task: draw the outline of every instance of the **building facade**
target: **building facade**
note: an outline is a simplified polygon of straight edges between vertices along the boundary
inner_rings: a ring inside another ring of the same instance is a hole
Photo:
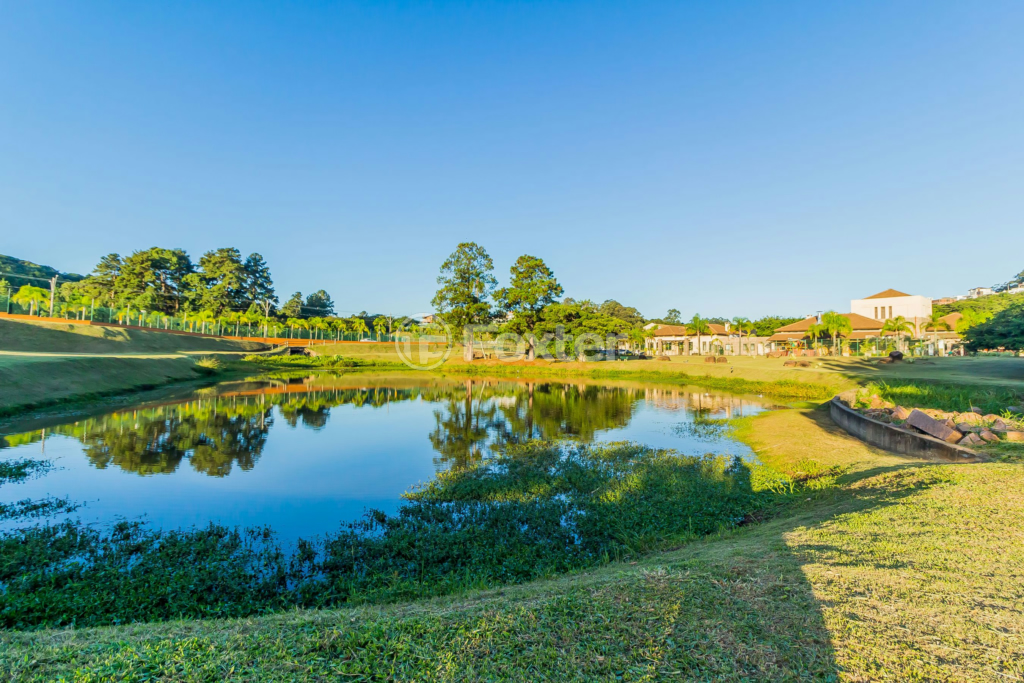
[[[652,323],[643,327],[654,334],[645,340],[645,351],[653,355],[741,355],[758,356],[767,354],[767,337],[747,336],[742,334],[730,325],[710,324],[710,332],[699,335],[694,334],[686,325],[670,325]]]
[[[890,289],[863,299],[851,300],[851,313],[878,321],[883,321],[902,316],[913,324],[929,318],[932,312],[932,300],[927,297],[907,294]]]

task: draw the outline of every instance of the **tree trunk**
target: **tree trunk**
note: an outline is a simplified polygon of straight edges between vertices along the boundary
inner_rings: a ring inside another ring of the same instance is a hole
[[[527,341],[528,345],[527,354],[527,361],[534,361],[536,357],[536,341],[535,337],[531,335]],[[532,384],[531,386],[531,402],[532,400]]]
[[[467,326],[465,331],[464,346],[464,362],[473,362],[474,358],[473,347],[473,337],[472,330]]]

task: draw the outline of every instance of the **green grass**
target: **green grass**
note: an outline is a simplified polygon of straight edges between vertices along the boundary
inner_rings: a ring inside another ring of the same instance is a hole
[[[140,390],[216,373],[217,368],[196,364],[194,360],[177,354],[203,352],[214,353],[254,351],[265,347],[260,344],[141,331],[67,324],[30,323],[0,319],[0,351],[23,353],[73,353],[106,354],[93,357],[10,355],[0,355],[0,416],[73,401],[80,402],[121,393]]]
[[[524,366],[487,364],[446,364],[440,371],[446,375],[522,377],[564,379],[579,377],[613,380],[626,380],[700,386],[706,388],[745,394],[757,394],[780,398],[823,399],[835,395],[839,389],[838,385],[822,384],[794,379],[757,380],[746,379],[741,375],[691,374],[678,370],[662,370],[649,364],[645,367],[605,367],[606,363],[581,364],[575,363]]]
[[[186,357],[146,358],[59,358],[0,356],[0,415],[8,415],[40,407],[71,401],[86,401],[116,393],[150,388],[171,382],[197,378],[194,361]]]
[[[931,466],[903,461],[895,467],[855,444],[837,444],[847,464],[871,463],[842,489],[817,492],[783,516],[629,562],[520,586],[407,604],[289,612],[240,620],[183,621],[155,624],[0,635],[0,670],[19,680],[184,680],[363,680],[478,681],[828,680],[973,681],[1018,680],[1024,675],[1023,546],[1019,521],[1024,512],[1024,479],[1020,465]],[[796,423],[814,427],[813,418],[782,410],[786,433]],[[824,434],[824,441],[844,441],[840,434]]]
[[[967,412],[973,407],[982,409],[983,413],[1000,415],[1004,413],[1008,407],[1024,405],[1024,390],[1012,388],[992,386],[979,386],[960,384],[914,382],[905,380],[869,382],[862,393],[868,396],[876,394],[884,400],[909,408],[932,408],[946,411]]]
[[[267,348],[264,344],[160,332],[85,325],[29,322],[18,320],[0,319],[0,350],[7,351],[58,353],[94,353],[111,354],[166,353],[209,351],[253,351]]]

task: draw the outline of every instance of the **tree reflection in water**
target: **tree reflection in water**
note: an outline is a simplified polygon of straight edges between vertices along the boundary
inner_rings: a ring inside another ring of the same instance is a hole
[[[325,429],[332,408],[346,404],[359,408],[380,408],[392,402],[419,400],[436,404],[433,428],[427,436],[436,453],[435,462],[439,468],[460,468],[479,462],[492,450],[536,439],[570,438],[585,443],[592,442],[599,431],[623,427],[631,421],[635,405],[653,390],[550,382],[522,382],[476,379],[448,383],[435,381],[424,386],[343,388],[330,387],[329,379],[290,384],[248,384],[240,390],[209,394],[182,402],[119,412],[53,428],[48,432],[76,438],[84,444],[87,457],[97,468],[115,467],[142,475],[172,473],[186,460],[195,471],[219,478],[230,474],[233,468],[253,469],[262,454],[276,417],[293,428]],[[5,437],[8,447],[41,439],[40,432]],[[700,414],[706,412],[698,393],[690,408]]]

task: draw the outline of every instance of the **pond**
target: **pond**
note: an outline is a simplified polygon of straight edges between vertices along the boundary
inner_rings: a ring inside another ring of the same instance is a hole
[[[51,496],[68,498],[83,505],[73,514],[87,524],[140,519],[162,528],[183,528],[215,522],[228,525],[272,527],[284,541],[331,532],[372,508],[392,513],[410,488],[430,480],[439,470],[479,462],[504,445],[535,439],[570,439],[586,442],[633,441],[690,454],[719,453],[751,458],[750,448],[727,437],[722,420],[755,414],[769,407],[768,399],[706,391],[698,387],[618,382],[487,379],[453,379],[421,374],[319,374],[232,382],[39,430],[0,438],[0,460],[28,458],[49,460],[56,467],[45,475],[0,488],[0,503]]]

